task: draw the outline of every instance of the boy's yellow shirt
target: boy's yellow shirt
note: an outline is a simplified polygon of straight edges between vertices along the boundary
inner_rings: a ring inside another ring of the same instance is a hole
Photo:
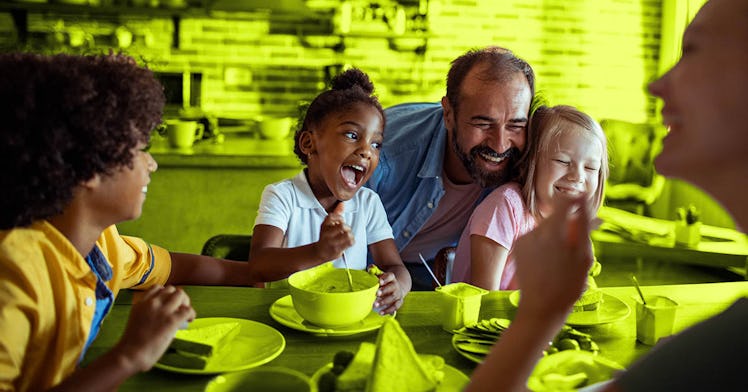
[[[49,389],[74,372],[88,337],[96,304],[96,277],[85,260],[67,239],[48,222],[39,221],[26,228],[17,228],[0,232],[0,390],[36,391]],[[97,245],[110,264],[114,275],[106,284],[116,297],[120,289],[133,287],[142,288],[165,283],[171,271],[171,257],[165,249],[153,245],[153,258],[147,243],[140,239],[120,235],[114,225],[104,231],[97,241]]]

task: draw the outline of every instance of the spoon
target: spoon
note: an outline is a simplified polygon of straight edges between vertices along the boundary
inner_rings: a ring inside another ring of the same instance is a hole
[[[419,251],[419,256],[422,262],[431,276],[434,280],[438,286],[438,287],[442,287],[441,283],[439,281],[434,274],[431,269],[428,265],[426,261],[420,252]]]
[[[643,305],[646,305],[646,301],[642,292],[639,284],[638,281],[634,275],[632,273],[631,278],[632,280],[638,293],[642,300]]]
[[[349,267],[348,266],[345,254],[343,251],[342,255],[342,259],[345,266],[345,270],[347,275],[347,279],[350,287],[350,291],[352,292],[354,291],[352,278]]]

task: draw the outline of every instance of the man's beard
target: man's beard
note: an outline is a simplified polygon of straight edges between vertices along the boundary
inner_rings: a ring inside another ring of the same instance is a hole
[[[516,174],[515,166],[521,152],[516,147],[512,147],[501,153],[497,152],[483,144],[475,146],[466,154],[458,142],[457,135],[458,130],[456,126],[452,133],[452,148],[460,159],[463,165],[475,182],[483,188],[499,186],[513,179]],[[487,171],[477,164],[477,160],[482,159],[480,156],[481,153],[497,158],[504,158],[503,164],[503,168],[491,171]]]

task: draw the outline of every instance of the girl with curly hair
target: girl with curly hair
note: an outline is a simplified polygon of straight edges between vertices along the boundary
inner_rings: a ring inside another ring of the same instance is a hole
[[[293,178],[269,185],[264,189],[254,228],[250,258],[258,280],[268,282],[284,279],[294,272],[305,269],[333,260],[336,267],[345,268],[342,257],[345,250],[350,268],[363,269],[367,268],[367,249],[371,252],[373,259],[385,272],[380,278],[380,288],[374,305],[382,313],[393,313],[402,303],[411,286],[410,276],[397,251],[384,208],[377,194],[363,186],[378,165],[385,121],[382,108],[376,97],[372,95],[373,85],[366,74],[354,67],[333,78],[331,88],[319,94],[309,105],[302,125],[295,135],[295,152],[306,168]]]

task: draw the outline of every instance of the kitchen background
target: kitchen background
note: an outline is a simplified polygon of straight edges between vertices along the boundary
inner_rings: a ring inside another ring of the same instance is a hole
[[[141,236],[175,251],[199,252],[206,239],[218,233],[250,234],[262,189],[268,183],[292,176],[301,169],[291,150],[290,134],[276,139],[259,135],[260,124],[274,118],[297,117],[300,105],[315,96],[332,75],[349,66],[362,67],[372,78],[383,106],[416,101],[438,101],[444,93],[446,75],[450,61],[472,47],[495,45],[507,47],[534,66],[538,88],[552,104],[572,104],[601,120],[617,120],[646,127],[656,136],[640,147],[645,165],[658,148],[657,138],[664,132],[658,124],[658,105],[644,87],[677,60],[682,29],[704,0],[198,0],[0,0],[0,51],[99,53],[112,48],[135,56],[157,72],[166,86],[169,104],[165,116],[202,120],[207,127],[204,138],[188,149],[177,150],[156,143],[153,153],[160,166],[152,179],[142,218],[119,225],[121,232]],[[651,199],[627,209],[659,218],[674,219],[677,207],[696,206],[705,224],[734,228],[734,223],[716,203],[699,191],[679,181],[664,180]],[[657,177],[648,164],[649,177]]]

